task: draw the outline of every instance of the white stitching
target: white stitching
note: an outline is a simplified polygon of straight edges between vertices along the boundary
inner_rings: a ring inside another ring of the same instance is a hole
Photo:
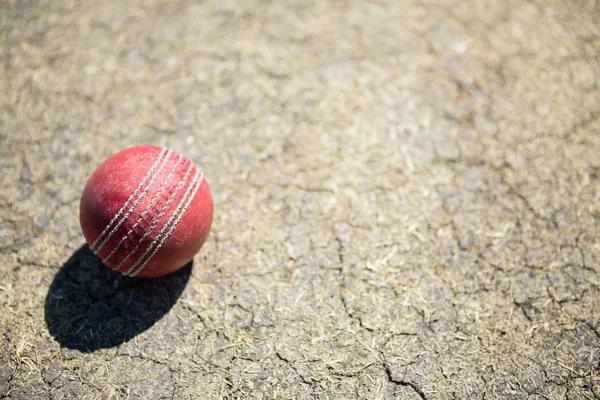
[[[158,250],[155,248],[161,239],[164,233],[171,225],[174,219],[179,216],[185,203],[194,187],[200,179],[200,183],[204,176],[196,170],[194,177],[180,200],[178,205],[171,215],[169,219],[162,228],[158,234],[138,260],[125,272],[126,275],[135,276],[150,260],[154,256]],[[155,250],[148,258],[146,258],[147,254],[154,249]],[[189,205],[189,201],[183,210],[184,213]],[[143,262],[142,267],[137,266]],[[135,272],[131,272],[135,270]]]
[[[166,229],[170,226],[172,221],[178,215],[180,211],[182,206],[185,202],[188,197],[190,192],[195,185],[199,176],[199,172],[196,170],[195,174],[189,185],[180,200],[175,210],[174,210],[169,218],[158,234],[134,264],[130,266],[130,268],[123,273],[126,275],[130,275],[134,270],[139,272],[138,265],[144,261],[148,253],[154,248],[161,238]]]
[[[129,217],[137,205],[146,195],[148,191],[153,184],[161,173],[165,166],[171,155],[172,151],[169,149],[158,171],[154,175],[151,180],[143,191],[133,204],[128,211],[121,220],[112,230],[98,247],[95,251],[97,253],[101,251],[104,246],[110,239],[114,234],[122,225]]]
[[[187,180],[188,176],[190,172],[195,166],[190,162],[182,180],[178,184],[174,191],[171,194],[169,198],[152,224],[148,230],[145,233],[136,246],[114,269],[118,271],[122,268],[123,264],[137,251],[143,241],[154,229],[162,217],[174,198],[176,194],[184,185]]]
[[[171,227],[169,231],[163,238],[153,252],[139,268],[129,276],[135,277],[146,265],[155,255],[162,247],[171,235],[178,225],[186,211],[195,197],[198,191],[202,184],[203,180],[203,174],[202,174],[197,182],[194,190],[183,209]]]
[[[128,239],[133,232],[135,228],[139,225],[143,218],[148,212],[150,208],[164,191],[168,183],[171,179],[179,165],[183,159],[184,156],[178,155],[178,159],[169,174],[165,179],[159,190],[155,192],[151,200],[146,207],[132,227],[113,249],[109,255],[103,259],[105,265],[108,261],[115,253],[120,247],[123,242]],[[151,222],[155,223],[156,219]]]
[[[153,231],[156,226],[173,200],[178,191],[183,187],[187,180],[191,170],[196,168],[195,167],[192,162],[190,162],[182,180],[178,184],[178,185],[172,193],[168,200],[163,207],[157,217],[153,222],[149,229],[145,233],[136,246],[114,269],[119,271],[123,265],[138,249],[145,238]]]
[[[117,221],[119,217],[127,207],[132,199],[136,196],[138,192],[143,186],[147,180],[152,174],[154,170],[158,165],[164,154],[167,149],[163,148],[155,161],[138,186],[130,196],[122,207],[113,218],[97,238],[93,242],[90,247],[93,250],[99,241],[102,240],[103,236],[111,229],[113,224]]]

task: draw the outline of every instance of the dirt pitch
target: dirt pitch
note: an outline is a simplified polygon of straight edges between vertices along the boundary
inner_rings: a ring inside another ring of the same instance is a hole
[[[600,6],[594,1],[575,0],[481,1],[170,1],[49,1],[1,0],[0,77],[0,398],[16,399],[600,399]],[[194,262],[173,276],[151,281],[125,279],[106,270],[85,246],[78,224],[78,197],[89,174],[108,155],[135,144],[162,144],[188,156],[204,168],[216,202],[212,235]]]

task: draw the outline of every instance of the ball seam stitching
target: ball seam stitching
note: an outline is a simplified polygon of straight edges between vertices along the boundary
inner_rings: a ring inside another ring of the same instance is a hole
[[[135,197],[139,191],[145,184],[148,179],[152,174],[160,162],[164,154],[167,149],[163,148],[159,154],[157,158],[140,183],[134,191],[128,198],[121,208],[101,233],[96,238],[90,246],[90,247],[96,254],[95,248],[98,242],[103,239],[104,235],[111,229],[114,223],[118,220],[120,216],[125,210],[129,204]]]
[[[204,178],[203,173],[196,172],[195,176],[183,197],[178,206],[159,234],[148,248],[147,253],[154,245],[155,247],[153,251],[134,272],[129,271],[130,276],[136,276],[152,259],[162,247],[174,231],[176,228],[195,197]],[[170,229],[163,237],[162,234],[170,225]],[[176,218],[176,220],[171,224],[172,218]],[[190,189],[194,189],[193,190],[190,196]],[[181,208],[184,202],[186,204]],[[144,256],[140,257],[142,261]]]
[[[136,253],[144,239],[153,231],[160,220],[180,189],[184,186],[188,178],[189,174],[195,167],[191,161],[190,161],[183,178],[178,184],[174,191],[171,194],[169,198],[148,230],[144,234],[134,249],[128,253],[128,254],[114,269],[119,271],[125,263],[132,255]]]
[[[165,166],[171,155],[172,151],[169,149],[158,171],[154,175],[144,190],[140,195],[135,201],[128,211],[123,217],[119,223],[114,227],[103,241],[95,250],[96,254],[99,253],[106,244],[115,233],[123,224],[129,217],[135,208],[141,200],[145,197],[149,190],[156,180],[161,173]]]
[[[110,254],[103,259],[104,263],[107,264],[108,260],[113,256],[120,247],[129,237],[142,220],[159,197],[161,196],[182,160],[184,156],[178,155],[178,159],[177,161],[168,175],[165,179],[159,190],[155,192],[152,198],[129,231],[127,233],[119,242],[113,249]],[[153,218],[154,223],[155,218]]]

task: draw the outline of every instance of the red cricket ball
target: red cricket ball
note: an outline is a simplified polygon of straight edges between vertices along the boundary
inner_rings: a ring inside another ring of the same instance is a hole
[[[122,151],[110,157],[95,170],[87,182],[80,201],[80,221],[83,233],[92,251],[110,268],[128,276],[155,277],[168,274],[182,267],[189,262],[200,249],[209,234],[213,213],[213,204],[209,186],[203,174],[189,159],[166,148],[151,146],[136,146]]]

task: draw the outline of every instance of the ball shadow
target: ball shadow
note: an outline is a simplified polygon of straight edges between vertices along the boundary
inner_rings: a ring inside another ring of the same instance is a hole
[[[45,319],[49,332],[62,346],[84,352],[91,352],[101,348],[107,348],[117,346],[129,340],[149,328],[159,320],[170,310],[182,293],[190,277],[193,262],[166,276],[152,279],[127,277],[104,266],[101,260],[93,254],[88,245],[84,245],[73,254],[56,275],[49,289],[45,302]]]

